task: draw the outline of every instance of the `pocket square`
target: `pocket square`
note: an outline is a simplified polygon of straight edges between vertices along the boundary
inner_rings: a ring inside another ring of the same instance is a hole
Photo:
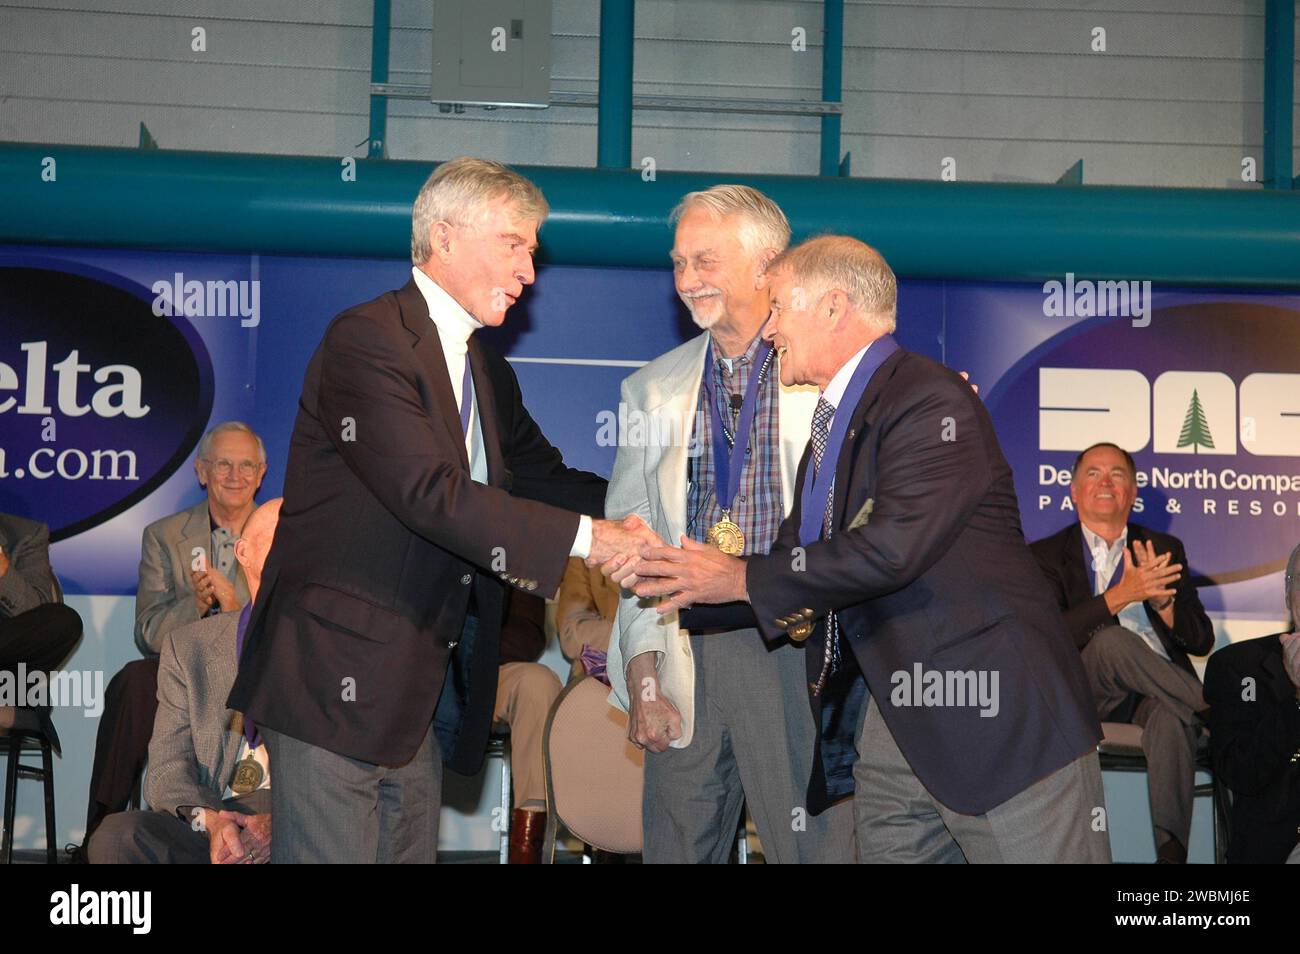
[[[874,508],[874,498],[868,498],[851,521],[848,529],[852,530],[868,524],[870,516]]]

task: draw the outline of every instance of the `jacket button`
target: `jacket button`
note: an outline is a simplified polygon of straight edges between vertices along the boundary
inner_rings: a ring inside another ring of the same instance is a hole
[[[462,576],[460,581],[462,585],[469,585],[472,579],[471,575],[467,573]]]
[[[447,643],[447,648],[450,649],[457,647],[458,641],[454,640]]]

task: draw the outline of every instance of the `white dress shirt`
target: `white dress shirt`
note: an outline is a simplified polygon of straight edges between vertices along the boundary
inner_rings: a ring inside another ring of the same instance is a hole
[[[1127,526],[1113,545],[1107,545],[1105,540],[1081,522],[1080,526],[1083,533],[1085,542],[1092,554],[1094,571],[1093,587],[1095,596],[1104,593],[1109,587],[1110,579],[1122,561],[1127,542]],[[1150,648],[1164,659],[1169,660],[1169,656],[1148,618],[1143,600],[1126,605],[1117,616],[1121,626],[1140,637]]]
[[[837,371],[828,384],[822,395],[824,399],[836,409],[827,425],[828,431],[833,425],[835,416],[839,411],[839,404],[843,399],[848,386],[862,359],[871,346],[872,342],[857,352]]]
[[[483,325],[466,311],[456,300],[418,267],[413,267],[412,276],[427,305],[430,317],[437,329],[458,411],[462,400],[462,391],[470,336]],[[470,421],[465,443],[472,480],[485,484],[488,477],[482,430],[471,376]],[[578,530],[569,555],[585,558],[589,553],[592,533],[591,517],[581,514]]]

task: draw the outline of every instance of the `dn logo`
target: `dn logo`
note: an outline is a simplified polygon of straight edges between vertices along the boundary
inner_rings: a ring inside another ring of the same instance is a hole
[[[1078,451],[1100,441],[1111,441],[1134,453],[1151,445],[1155,453],[1235,455],[1239,444],[1253,455],[1300,457],[1300,374],[1254,373],[1243,379],[1239,389],[1227,375],[1220,372],[1169,371],[1158,375],[1153,384],[1137,370],[1041,368],[1039,372],[1039,450]]]

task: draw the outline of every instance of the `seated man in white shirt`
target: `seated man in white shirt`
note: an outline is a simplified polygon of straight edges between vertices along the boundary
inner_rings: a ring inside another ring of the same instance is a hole
[[[1196,752],[1203,734],[1205,704],[1202,685],[1188,656],[1209,654],[1215,639],[1213,628],[1192,585],[1183,544],[1177,538],[1128,522],[1137,494],[1135,463],[1126,450],[1105,442],[1084,450],[1072,468],[1071,496],[1080,520],[1063,530],[1030,546],[1049,581],[1083,660],[1102,721],[1137,723],[1143,727],[1142,745],[1148,764],[1148,787],[1158,862],[1185,863],[1192,813]]]
[[[243,608],[202,619],[169,633],[162,647],[158,680],[158,708],[150,745],[144,795],[152,810],[123,812],[108,815],[87,842],[90,863],[264,863],[269,861],[271,842],[270,771],[265,748],[255,726],[247,724],[240,713],[226,709],[226,700],[235,679],[239,650],[277,524],[282,500],[275,499],[259,507],[248,519],[234,552],[247,580],[250,598]]]

